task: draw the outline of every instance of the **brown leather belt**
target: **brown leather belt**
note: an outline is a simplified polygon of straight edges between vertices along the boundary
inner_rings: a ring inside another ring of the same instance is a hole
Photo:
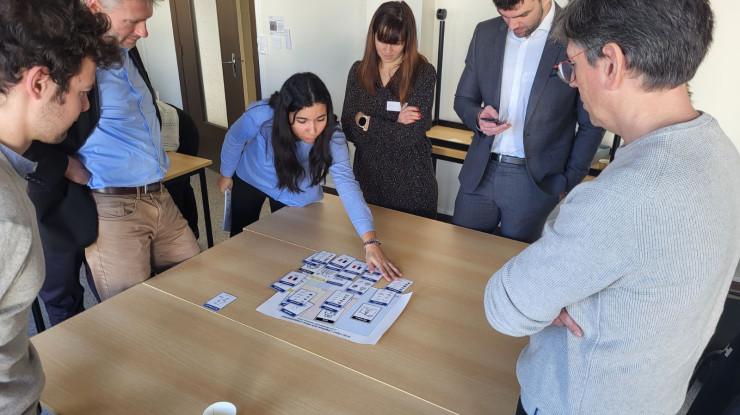
[[[112,195],[136,195],[138,196],[157,192],[161,192],[164,186],[163,186],[162,182],[155,182],[147,185],[135,187],[108,187],[96,189],[90,189],[94,193],[98,193]]]
[[[526,163],[525,159],[522,158],[494,153],[492,152],[490,157],[491,159],[502,163],[518,165],[525,165]]]

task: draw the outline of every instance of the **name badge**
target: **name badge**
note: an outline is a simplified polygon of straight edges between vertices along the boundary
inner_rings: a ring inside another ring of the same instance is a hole
[[[402,106],[400,102],[396,101],[387,101],[386,109],[389,111],[399,112],[402,110]]]

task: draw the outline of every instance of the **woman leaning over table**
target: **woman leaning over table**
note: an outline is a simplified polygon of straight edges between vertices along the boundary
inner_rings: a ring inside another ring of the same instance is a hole
[[[269,198],[272,212],[286,206],[304,206],[319,201],[324,197],[321,184],[330,171],[339,195],[356,230],[362,239],[368,265],[371,270],[378,268],[386,279],[390,280],[401,276],[401,271],[384,255],[377,238],[371,213],[350,168],[348,148],[344,136],[337,123],[330,95],[324,83],[313,73],[299,73],[290,77],[269,99],[251,103],[245,112],[227,132],[221,154],[221,175],[218,181],[219,190],[223,193],[227,189],[232,189],[232,236],[241,232],[244,227],[257,220],[265,198]]]
[[[425,133],[431,126],[431,112],[436,79],[434,67],[418,52],[415,20],[411,10],[405,2],[392,1],[383,3],[374,14],[368,30],[363,60],[354,63],[349,72],[342,116],[342,125],[348,140],[355,144],[354,172],[367,201],[372,204],[432,218],[436,217],[438,189],[431,156],[432,146]]]

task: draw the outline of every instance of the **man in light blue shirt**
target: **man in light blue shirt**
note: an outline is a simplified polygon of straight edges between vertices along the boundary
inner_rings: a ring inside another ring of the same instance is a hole
[[[195,237],[162,183],[170,163],[162,144],[159,116],[155,103],[150,82],[134,46],[139,38],[147,37],[146,21],[152,14],[155,0],[86,0],[91,11],[107,13],[113,27],[110,32],[119,42],[123,64],[120,68],[97,71],[99,121],[79,151],[79,157],[89,174],[88,184],[97,203],[99,232],[96,242],[84,250],[100,297],[104,300],[149,278],[153,269],[159,271],[168,268],[193,256],[200,252]]]

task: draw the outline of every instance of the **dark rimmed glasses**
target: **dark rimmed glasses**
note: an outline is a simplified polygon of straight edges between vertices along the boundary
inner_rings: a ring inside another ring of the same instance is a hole
[[[562,81],[569,85],[575,81],[575,65],[570,61],[575,57],[587,51],[589,49],[585,49],[572,56],[560,62],[553,66],[553,69],[556,69],[558,75]]]

